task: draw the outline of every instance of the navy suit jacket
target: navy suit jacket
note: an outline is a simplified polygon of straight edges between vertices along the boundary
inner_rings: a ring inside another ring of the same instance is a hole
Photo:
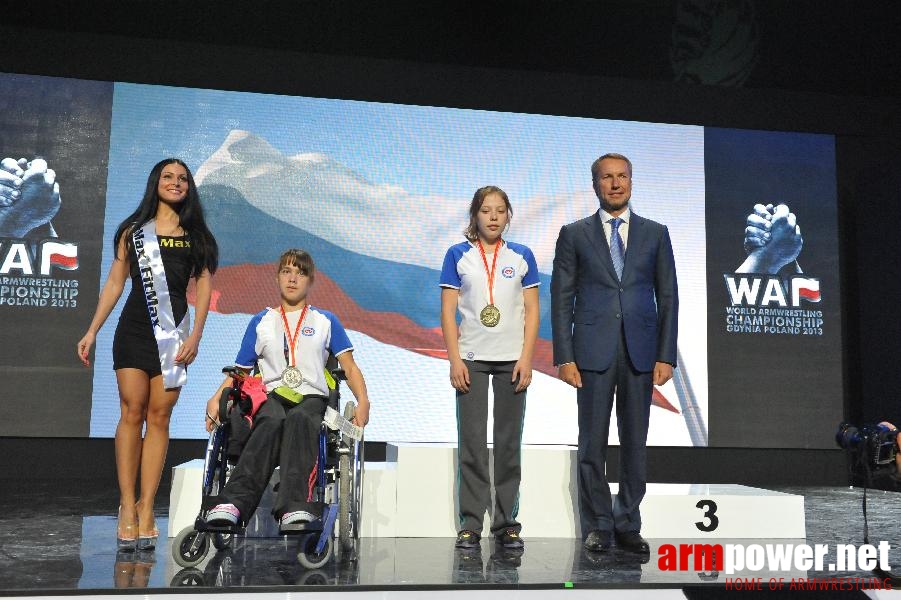
[[[678,291],[673,251],[667,227],[631,212],[622,282],[617,278],[599,213],[562,227],[557,241],[551,284],[551,308],[554,360],[557,365],[574,361],[580,370],[605,371],[613,363],[620,334],[624,330],[628,354],[634,367],[640,372],[651,372],[658,361],[677,365],[677,335]]]

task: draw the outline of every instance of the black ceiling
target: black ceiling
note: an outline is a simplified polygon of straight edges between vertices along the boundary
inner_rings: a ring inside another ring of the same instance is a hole
[[[120,35],[161,40],[184,40],[236,47],[247,46],[351,56],[361,56],[469,66],[483,66],[587,74],[665,81],[826,93],[836,95],[901,97],[901,2],[805,0],[631,0],[583,2],[509,0],[504,2],[380,0],[303,2],[286,3],[260,2],[250,4],[171,2],[79,2],[9,3],[2,16],[4,26]]]

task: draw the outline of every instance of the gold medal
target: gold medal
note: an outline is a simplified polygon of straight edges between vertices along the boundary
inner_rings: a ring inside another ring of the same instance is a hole
[[[488,288],[489,302],[481,311],[479,316],[480,321],[483,325],[490,328],[497,326],[500,320],[500,311],[493,303],[493,288],[497,259],[503,244],[503,240],[499,238],[496,244],[491,267],[489,270],[486,254],[480,238],[477,240],[480,252],[486,271]]]
[[[293,389],[297,389],[304,383],[304,379],[300,370],[293,366],[288,366],[283,372],[281,377],[283,385]]]
[[[494,304],[489,304],[484,307],[480,313],[480,320],[483,325],[487,327],[494,327],[498,325],[501,315],[499,310]]]

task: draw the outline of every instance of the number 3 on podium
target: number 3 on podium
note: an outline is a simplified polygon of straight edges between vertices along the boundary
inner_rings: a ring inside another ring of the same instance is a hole
[[[695,523],[698,529],[705,532],[710,532],[716,530],[718,526],[719,520],[716,515],[717,505],[713,500],[705,499],[697,502],[696,507],[703,510],[706,509],[703,515],[705,519],[709,520],[709,524],[703,521],[699,521]]]

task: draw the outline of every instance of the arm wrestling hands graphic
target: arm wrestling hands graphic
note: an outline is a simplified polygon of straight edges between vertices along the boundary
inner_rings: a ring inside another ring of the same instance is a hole
[[[49,237],[57,237],[50,222],[58,212],[61,205],[59,187],[54,170],[49,168],[45,160],[37,157],[28,162],[25,158],[15,159],[7,157],[0,160],[0,237],[24,238],[30,232],[46,224],[49,230]]]
[[[764,273],[775,274],[788,264],[794,262],[796,272],[802,272],[797,260],[803,246],[803,238],[795,216],[785,204],[773,205],[756,204],[751,214],[747,216],[744,243],[744,248],[747,254],[745,261],[736,269],[736,273]]]

